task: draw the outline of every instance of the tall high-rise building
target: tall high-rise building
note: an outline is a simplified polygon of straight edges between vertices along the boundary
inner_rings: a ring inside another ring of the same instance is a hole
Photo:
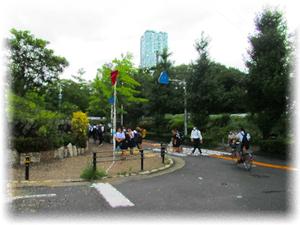
[[[141,38],[140,45],[140,67],[144,68],[147,67],[151,67],[156,65],[158,58],[158,54],[162,53],[162,52],[164,48],[168,48],[168,36],[166,32],[156,32],[151,30],[147,30]]]

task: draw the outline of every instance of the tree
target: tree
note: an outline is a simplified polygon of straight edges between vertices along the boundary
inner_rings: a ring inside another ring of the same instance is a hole
[[[190,78],[187,82],[187,92],[189,93],[188,98],[188,106],[194,125],[198,126],[199,128],[204,126],[207,122],[209,113],[207,106],[211,104],[212,99],[205,95],[213,90],[218,85],[214,82],[209,80],[210,79],[205,79],[208,75],[210,64],[210,60],[208,54],[208,50],[207,50],[209,43],[209,38],[202,32],[200,40],[196,41],[195,47],[199,55],[199,57],[196,61],[192,66],[193,69]]]
[[[117,100],[118,112],[122,113],[126,113],[126,108],[130,107],[132,104],[139,103],[143,103],[147,102],[147,99],[138,96],[140,92],[139,90],[136,90],[141,84],[134,79],[134,74],[137,72],[133,65],[132,58],[131,54],[121,55],[121,59],[113,59],[112,63],[103,65],[102,68],[98,69],[98,73],[95,80],[92,83],[92,95],[90,101],[89,109],[96,111],[97,107],[104,109],[106,118],[110,116],[110,107],[108,102],[109,98],[113,96],[113,88],[111,84],[111,80],[110,75],[112,69],[120,71],[117,80]],[[122,105],[124,106],[122,109]]]
[[[255,121],[262,132],[264,139],[268,138],[272,132],[272,128],[285,116],[287,108],[288,88],[291,60],[290,54],[291,52],[291,48],[288,36],[286,23],[281,12],[274,10],[266,9],[255,18],[256,33],[249,37],[251,48],[248,52],[250,57],[246,64],[249,70],[248,89],[248,94],[247,92],[249,110],[253,115]]]
[[[63,57],[54,55],[54,51],[45,47],[50,43],[48,41],[34,37],[29,31],[19,31],[13,28],[11,31],[12,37],[7,40],[9,51],[9,71],[11,81],[11,85],[13,92],[20,96],[24,96],[27,91],[35,91],[40,93],[44,92],[48,84],[50,84],[57,80],[59,75],[68,64],[67,60]]]

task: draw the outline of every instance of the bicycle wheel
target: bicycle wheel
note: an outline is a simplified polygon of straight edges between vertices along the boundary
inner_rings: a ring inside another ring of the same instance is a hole
[[[253,162],[252,157],[250,154],[248,154],[245,156],[245,160],[244,163],[243,163],[246,170],[250,171],[252,168],[252,160]]]

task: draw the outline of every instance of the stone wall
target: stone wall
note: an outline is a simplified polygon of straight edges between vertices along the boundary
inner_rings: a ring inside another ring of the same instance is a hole
[[[20,165],[24,165],[25,159],[26,156],[30,156],[31,162],[34,163],[38,163],[47,161],[55,159],[58,160],[71,157],[75,157],[84,154],[88,149],[88,143],[86,148],[79,148],[74,145],[74,147],[70,142],[67,146],[63,147],[61,147],[58,149],[50,151],[35,152],[23,153],[19,153],[15,150],[12,150],[11,153],[9,160],[9,163],[13,165],[20,164]]]

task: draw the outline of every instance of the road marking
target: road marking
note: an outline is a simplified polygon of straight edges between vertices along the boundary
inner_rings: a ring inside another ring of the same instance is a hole
[[[270,168],[286,170],[293,171],[298,171],[298,169],[296,168],[291,167],[282,165],[278,165],[266,163],[261,162],[253,161],[253,164],[259,166],[267,167]],[[232,161],[236,160],[231,157],[216,155],[210,155],[210,157],[223,159],[226,160],[234,160]]]
[[[130,207],[135,205],[121,193],[118,190],[108,183],[97,183],[99,184],[94,184],[92,185],[105,199],[110,205],[110,206],[114,208],[119,207]]]
[[[33,195],[17,196],[12,198],[12,201],[19,199],[23,199],[36,198],[41,198],[50,197],[54,197],[57,195],[55,194],[40,194],[38,195]]]

